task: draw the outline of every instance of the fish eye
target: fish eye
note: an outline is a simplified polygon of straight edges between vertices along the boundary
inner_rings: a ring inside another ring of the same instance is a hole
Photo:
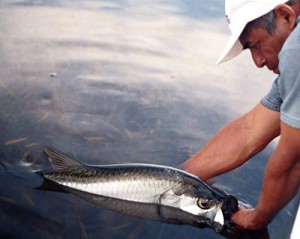
[[[197,202],[197,205],[202,209],[207,209],[211,208],[214,204],[214,201],[212,200],[207,199],[203,198],[199,198]]]

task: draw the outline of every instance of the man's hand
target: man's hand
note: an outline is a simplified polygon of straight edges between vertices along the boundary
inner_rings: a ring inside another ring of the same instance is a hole
[[[241,227],[244,229],[251,230],[258,230],[263,228],[267,226],[268,221],[264,221],[263,219],[263,215],[258,215],[256,209],[242,209],[232,215],[231,220],[232,222]]]
[[[282,122],[281,125],[281,136],[277,147],[274,153],[267,163],[261,195],[257,205],[255,209],[243,209],[232,215],[232,222],[245,229],[256,230],[260,229],[266,226],[279,211],[283,207],[295,196],[298,190],[300,182],[300,129],[293,128]]]

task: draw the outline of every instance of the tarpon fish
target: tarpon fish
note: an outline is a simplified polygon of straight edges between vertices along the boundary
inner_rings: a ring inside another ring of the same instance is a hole
[[[223,192],[210,186],[195,176],[184,171],[174,168],[165,166],[149,164],[123,164],[101,165],[97,166],[85,164],[74,159],[51,148],[45,146],[44,150],[48,157],[54,170],[49,172],[45,172],[41,173],[46,182],[51,182],[65,190],[93,203],[121,213],[162,221],[169,223],[184,224],[189,224],[194,226],[203,227],[209,226],[217,230],[222,229],[225,220],[229,218],[231,214],[237,210],[237,201],[233,196],[227,195]]]

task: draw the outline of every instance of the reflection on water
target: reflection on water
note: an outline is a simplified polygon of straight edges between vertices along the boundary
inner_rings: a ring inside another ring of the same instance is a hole
[[[3,0],[0,4],[0,61],[1,65],[0,74],[0,200],[1,206],[0,233],[6,237],[47,238],[91,238],[238,238],[238,234],[220,235],[208,229],[202,230],[186,226],[171,225],[128,217],[99,208],[70,195],[35,190],[41,179],[34,171],[50,167],[39,146],[47,144],[88,163],[141,162],[177,166],[203,146],[207,141],[222,125],[253,106],[270,86],[273,77],[269,72],[256,71],[247,54],[243,54],[239,58],[216,68],[215,62],[225,43],[227,30],[223,16],[223,3],[215,0],[183,1],[169,0],[141,1],[134,0],[96,1]],[[272,150],[271,146],[252,161],[239,169],[217,178],[215,183],[247,204],[254,205],[259,195],[264,166]],[[270,238],[288,238],[292,225],[296,200],[283,210],[269,227]],[[245,234],[245,238],[257,238],[257,235]]]

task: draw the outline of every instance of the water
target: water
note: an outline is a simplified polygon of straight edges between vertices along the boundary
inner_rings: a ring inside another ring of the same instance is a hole
[[[228,34],[223,15],[223,2],[203,0],[194,1],[164,0],[145,1],[141,0],[91,1],[45,0],[9,1],[5,0],[0,2],[0,128],[0,233],[3,238],[179,238],[268,238],[263,232],[253,235],[248,233],[221,235],[210,229],[199,229],[188,226],[170,225],[121,215],[93,205],[69,194],[39,191],[35,189],[41,182],[41,178],[33,172],[50,167],[41,150],[41,145],[50,145],[84,162],[95,164],[135,162],[163,164],[176,167],[197,151],[226,123],[253,107],[270,86],[274,77],[271,73],[256,69],[247,53],[228,63],[216,67],[215,62],[225,44]],[[216,178],[215,183],[244,202],[254,206],[259,195],[265,164],[275,145],[271,144],[264,151],[242,167],[225,175]],[[269,238],[289,238],[296,210],[297,199],[282,210],[268,228]]]

